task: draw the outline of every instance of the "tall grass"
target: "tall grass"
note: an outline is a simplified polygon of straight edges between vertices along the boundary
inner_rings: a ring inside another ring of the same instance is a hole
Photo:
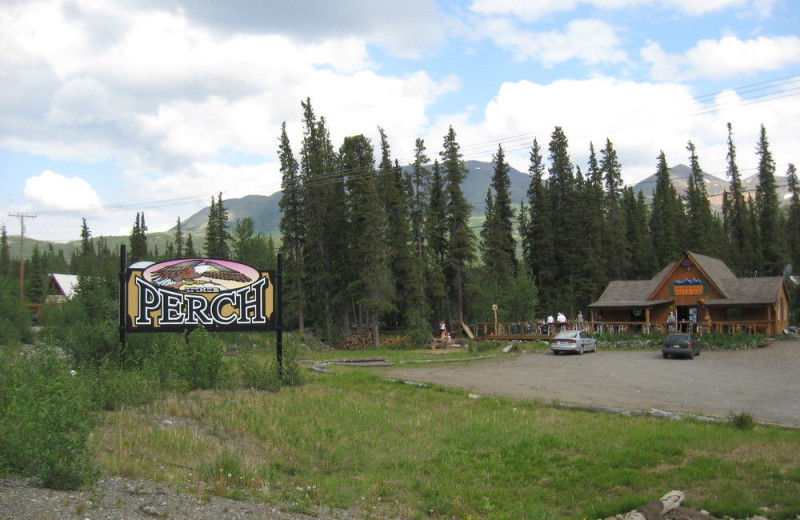
[[[681,489],[688,497],[686,505],[703,508],[718,516],[764,515],[763,506],[773,518],[788,518],[800,513],[800,460],[796,457],[800,432],[758,426],[747,430],[693,421],[679,422],[554,409],[534,402],[505,399],[472,399],[464,392],[391,383],[363,370],[350,370],[331,375],[309,375],[306,384],[271,394],[247,389],[221,393],[198,392],[159,401],[143,409],[115,411],[97,432],[95,448],[98,462],[109,472],[164,480],[184,489],[273,502],[291,510],[313,512],[316,505],[361,509],[376,516],[408,518],[482,518],[503,519],[598,518],[628,511],[673,489]]]

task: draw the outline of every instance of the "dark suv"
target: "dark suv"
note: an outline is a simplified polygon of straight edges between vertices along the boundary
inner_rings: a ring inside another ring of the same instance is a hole
[[[694,333],[670,333],[663,342],[661,350],[664,359],[672,355],[693,358],[700,354],[701,345]]]

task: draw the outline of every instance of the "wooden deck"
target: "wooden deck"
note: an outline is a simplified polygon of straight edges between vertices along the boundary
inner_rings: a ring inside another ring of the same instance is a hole
[[[544,324],[513,322],[494,323],[490,322],[473,323],[468,325],[476,338],[487,340],[512,341],[547,341],[556,335],[560,330],[584,330],[594,333],[606,333],[617,334],[621,333],[648,334],[658,332],[689,332],[701,335],[711,332],[729,334],[768,334],[770,329],[770,322],[764,321],[712,321],[693,322],[689,321],[654,323],[634,322],[599,322],[585,321],[581,322],[569,321],[565,323]]]

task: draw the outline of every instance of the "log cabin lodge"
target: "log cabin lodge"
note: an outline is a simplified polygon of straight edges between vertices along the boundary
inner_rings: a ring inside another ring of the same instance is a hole
[[[605,328],[614,328],[619,331],[632,330],[648,330],[654,326],[664,330],[675,329],[700,333],[711,332],[744,333],[774,335],[789,325],[789,293],[783,276],[737,278],[722,260],[686,251],[679,260],[663,269],[650,280],[624,281],[612,281],[597,301],[589,305],[590,321],[595,324],[593,329],[599,332]],[[675,322],[669,321],[671,311],[675,317]]]
[[[582,322],[571,320],[566,323],[549,325],[527,323],[486,323],[472,325],[478,334],[488,339],[547,339],[563,328],[578,328],[592,332],[623,332],[682,331],[701,334],[712,332],[775,335],[789,326],[789,294],[785,279],[781,276],[739,278],[719,259],[687,251],[675,262],[667,266],[649,280],[625,280],[611,281],[598,300],[588,306],[589,314]]]

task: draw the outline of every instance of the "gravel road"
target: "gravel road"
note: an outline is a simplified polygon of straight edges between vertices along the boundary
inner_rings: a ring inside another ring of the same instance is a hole
[[[748,412],[759,422],[800,428],[800,339],[774,341],[766,348],[725,351],[704,350],[696,359],[663,359],[658,350],[602,351],[580,355],[556,355],[542,351],[524,353],[507,359],[457,364],[441,364],[409,365],[387,369],[385,373],[388,377],[466,389],[477,394],[537,399],[582,405],[621,408],[646,411],[651,409],[723,417],[735,413]]]

